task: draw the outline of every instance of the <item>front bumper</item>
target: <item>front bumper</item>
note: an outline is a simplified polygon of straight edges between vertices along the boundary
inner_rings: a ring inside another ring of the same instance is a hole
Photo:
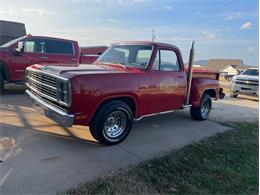
[[[26,90],[26,93],[32,101],[35,108],[42,114],[56,122],[61,125],[65,127],[70,127],[73,125],[74,121],[74,115],[70,114],[68,114],[62,110],[57,108],[52,105],[49,104],[36,96],[28,90]]]

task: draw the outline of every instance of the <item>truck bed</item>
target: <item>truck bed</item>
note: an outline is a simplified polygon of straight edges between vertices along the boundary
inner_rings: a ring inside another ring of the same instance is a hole
[[[192,77],[195,78],[204,78],[216,80],[219,80],[219,73],[218,71],[210,70],[202,68],[193,68],[193,73]],[[187,74],[188,70],[188,69],[186,68],[185,70]]]

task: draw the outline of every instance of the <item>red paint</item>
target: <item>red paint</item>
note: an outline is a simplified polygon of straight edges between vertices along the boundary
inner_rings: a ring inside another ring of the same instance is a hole
[[[84,55],[100,55],[105,52],[108,47],[106,46],[94,46],[92,47],[83,47],[79,48],[81,49],[81,54]]]
[[[83,56],[80,49],[77,41],[50,37],[37,36],[27,35],[14,42],[7,47],[0,47],[0,67],[1,71],[4,75],[6,82],[17,82],[25,80],[25,68],[33,64],[50,64],[59,66],[61,65],[76,66],[79,64],[90,64],[94,62],[98,57],[98,55],[94,56]],[[22,52],[15,55],[14,51],[17,46],[19,40],[23,42],[28,41],[36,40],[38,39],[42,39],[50,41],[52,40],[63,41],[61,42],[71,43],[73,48],[73,54],[55,54],[35,52]],[[93,53],[96,51],[97,54],[101,52],[101,53],[106,49],[102,46],[101,48],[97,47],[94,47],[89,51]],[[83,51],[86,52],[86,50]]]
[[[74,124],[85,125],[89,125],[90,122],[98,107],[106,101],[118,99],[125,100],[131,100],[134,104],[134,117],[137,118],[144,115],[171,110],[181,109],[186,96],[187,78],[180,50],[176,47],[168,44],[149,42],[128,42],[125,44],[137,44],[150,45],[154,46],[153,49],[152,56],[146,69],[130,68],[125,68],[115,64],[110,64],[106,65],[102,64],[84,65],[69,68],[61,67],[57,67],[60,76],[67,78],[70,80],[72,92],[72,102],[70,112],[75,115]],[[218,73],[205,70],[198,70],[194,70],[194,75],[192,85],[190,103],[194,106],[199,106],[202,94],[207,90],[212,90],[216,92],[215,99],[218,99],[219,85],[218,80]],[[166,48],[175,51],[182,69],[176,72],[172,71],[165,72],[163,71],[157,71],[152,69],[158,48]]]

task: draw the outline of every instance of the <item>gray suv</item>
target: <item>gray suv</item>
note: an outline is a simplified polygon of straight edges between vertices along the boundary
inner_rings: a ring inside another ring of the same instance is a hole
[[[257,68],[250,68],[245,70],[238,75],[237,75],[232,78],[231,91],[231,97],[237,97],[239,93],[241,93],[249,95],[254,95],[259,96],[259,69]]]

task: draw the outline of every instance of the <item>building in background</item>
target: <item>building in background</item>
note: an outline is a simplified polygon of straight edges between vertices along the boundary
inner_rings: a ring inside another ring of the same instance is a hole
[[[23,36],[26,35],[26,31],[25,24],[16,22],[0,20],[0,45],[2,45],[12,40]]]
[[[220,76],[226,80],[231,80],[234,75],[237,75],[238,71],[236,68],[236,67],[240,67],[244,66],[243,61],[240,59],[211,59],[208,62],[208,66],[207,64],[206,68],[212,70],[216,70],[220,72]]]

